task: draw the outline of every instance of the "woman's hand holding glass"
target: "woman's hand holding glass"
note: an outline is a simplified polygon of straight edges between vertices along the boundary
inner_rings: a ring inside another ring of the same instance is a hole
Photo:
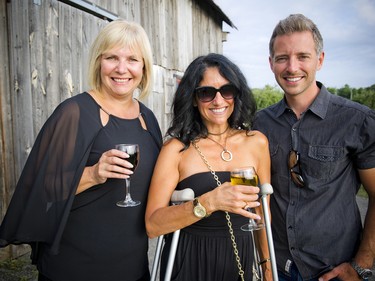
[[[76,192],[78,194],[96,185],[105,183],[109,178],[118,179],[125,179],[130,177],[133,173],[132,169],[134,166],[126,159],[130,156],[126,153],[116,149],[110,149],[102,154],[98,161],[94,166],[86,167],[83,174]]]
[[[247,167],[239,168],[232,170],[231,173],[231,181],[232,185],[258,186],[259,182],[258,176],[256,172],[254,167],[250,166]],[[250,218],[249,223],[242,226],[240,230],[247,231],[252,231],[262,229],[264,226],[259,217],[259,222],[257,223],[254,219]],[[254,210],[252,207],[248,206],[248,202],[243,202],[245,203],[243,208],[248,210],[249,212],[253,212]]]
[[[93,166],[92,176],[92,180],[95,184],[102,184],[106,182],[110,178],[121,179],[125,179],[133,174],[133,166],[128,160],[127,162],[127,157],[130,157],[126,153],[116,149],[112,149],[103,153],[98,162],[98,163]]]
[[[261,218],[255,213],[250,212],[246,209],[251,208],[255,208],[261,205],[258,199],[259,187],[255,186],[247,186],[242,184],[236,185],[232,185],[231,182],[224,182],[224,183],[206,194],[201,195],[201,200],[207,200],[204,206],[208,209],[209,213],[217,211],[226,211],[231,213],[235,213],[249,218],[257,220]]]

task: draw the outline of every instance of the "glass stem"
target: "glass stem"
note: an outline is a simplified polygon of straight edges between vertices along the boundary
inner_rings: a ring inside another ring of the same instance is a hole
[[[131,201],[130,188],[130,178],[126,178],[125,180],[126,186],[125,184],[126,188],[125,195],[126,193],[125,200],[126,202]]]

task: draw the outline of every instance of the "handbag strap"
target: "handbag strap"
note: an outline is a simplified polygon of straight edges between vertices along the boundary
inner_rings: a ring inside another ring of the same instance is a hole
[[[235,256],[238,269],[238,273],[240,276],[242,281],[244,281],[244,271],[242,268],[236,241],[235,240],[234,232],[232,226],[229,213],[225,210],[225,216],[226,218],[232,244],[233,249]],[[192,141],[192,144],[196,150],[197,150],[203,161],[206,165],[207,167],[210,171],[217,183],[217,187],[218,186],[222,185],[217,175],[208,162],[206,158],[201,151],[195,141]]]

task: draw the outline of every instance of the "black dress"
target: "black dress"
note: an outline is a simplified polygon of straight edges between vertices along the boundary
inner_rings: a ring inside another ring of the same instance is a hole
[[[172,276],[171,280],[186,281],[196,280],[205,281],[234,281],[239,279],[238,269],[224,212],[219,211],[214,213],[209,217],[201,220],[196,223],[181,230]],[[247,218],[234,214],[230,214],[240,258],[243,269],[245,272],[245,280],[252,280],[253,246],[251,240],[250,233],[241,231],[239,227],[248,222]],[[210,172],[195,174],[181,181],[175,189],[180,190],[188,187],[192,188],[197,196],[207,192],[217,185]],[[161,270],[161,280],[164,280],[166,266],[169,252],[172,235],[170,234],[166,239],[166,243],[163,252]],[[229,172],[216,172],[221,182],[229,181]]]
[[[88,93],[84,93],[68,100],[58,107],[46,123],[38,136],[20,179],[5,218],[0,228],[0,245],[27,243],[33,246],[33,257],[41,274],[54,281],[116,280],[129,281],[139,280],[149,275],[147,254],[148,248],[148,239],[145,229],[144,219],[148,190],[153,170],[161,146],[161,133],[155,117],[149,109],[140,103],[141,113],[149,130],[144,130],[138,118],[130,120],[110,116],[108,123],[102,127],[99,115],[100,108]],[[74,195],[84,167],[95,164],[103,152],[113,148],[118,143],[138,143],[140,147],[140,161],[131,181],[131,191],[133,198],[142,201],[140,206],[129,208],[116,207],[116,202],[125,198],[125,180],[108,179],[104,184],[94,186],[78,195]]]
[[[55,281],[60,280],[138,280],[148,272],[148,238],[145,231],[144,217],[148,192],[151,176],[158,152],[158,148],[152,140],[151,135],[141,127],[140,119],[126,120],[111,116],[108,123],[98,135],[91,150],[87,166],[97,163],[102,153],[112,148],[118,143],[138,143],[140,148],[140,160],[134,174],[131,178],[131,193],[133,198],[142,201],[140,206],[129,208],[123,208],[116,206],[116,202],[125,199],[125,180],[110,179],[104,184],[95,186],[77,195],[73,203],[72,209],[61,242],[59,255],[43,255],[38,267],[42,273]],[[97,191],[104,188],[106,192]]]

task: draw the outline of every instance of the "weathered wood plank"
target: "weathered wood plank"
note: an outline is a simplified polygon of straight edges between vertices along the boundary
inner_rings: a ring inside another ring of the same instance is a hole
[[[46,83],[46,76],[45,59],[44,55],[46,51],[44,26],[45,26],[44,6],[36,5],[29,1],[30,16],[29,21],[29,46],[31,73],[31,87],[32,105],[31,103],[33,118],[33,127],[34,135],[36,135],[47,118],[49,113],[47,109],[46,99],[47,100],[45,87]]]
[[[8,50],[8,36],[9,36],[7,28],[7,7],[5,1],[1,1],[0,4],[0,77],[0,144],[0,218],[2,218],[9,203],[11,195],[13,191],[12,186],[14,186],[15,178],[13,166],[14,160],[12,150],[13,150],[12,121],[12,107],[10,89],[9,66],[10,62]]]
[[[12,83],[10,90],[12,99],[12,110],[15,114],[13,120],[14,148],[14,165],[17,178],[18,177],[34,142],[35,138],[33,127],[34,122],[33,118],[31,86],[32,86],[31,75],[31,71],[32,67],[30,62],[29,39],[29,1],[17,0],[11,1],[9,18],[10,30],[10,40],[9,44],[10,48],[10,80]]]
[[[61,101],[73,96],[75,92],[72,72],[73,72],[72,65],[73,67],[72,60],[73,47],[72,44],[72,33],[77,31],[76,29],[72,29],[72,20],[75,24],[76,19],[73,16],[73,9],[67,5],[63,4],[59,4],[59,23],[58,21],[59,39],[58,43],[59,45],[59,57],[60,79],[59,92]]]
[[[45,70],[44,74],[46,98],[47,98],[45,111],[48,117],[53,111],[60,102],[61,100],[59,93],[60,70],[59,63],[59,31],[58,27],[59,17],[59,7],[57,1],[51,1],[50,5],[45,5],[44,10],[45,19],[44,38],[44,58]]]

